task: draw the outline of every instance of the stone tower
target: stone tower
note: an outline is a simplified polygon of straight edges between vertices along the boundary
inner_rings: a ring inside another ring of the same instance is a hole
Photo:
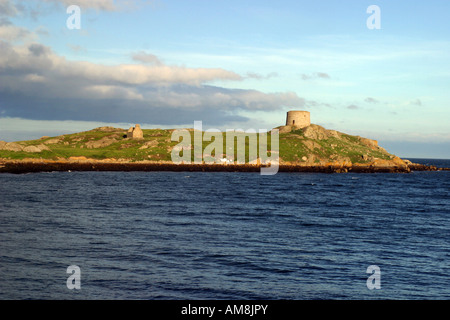
[[[306,127],[310,125],[310,112],[306,111],[288,111],[287,113],[286,122],[286,126],[294,126],[300,128]]]

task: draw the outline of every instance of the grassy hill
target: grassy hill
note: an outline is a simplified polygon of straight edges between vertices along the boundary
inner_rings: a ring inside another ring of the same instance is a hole
[[[126,138],[126,129],[107,127],[101,127],[89,131],[52,137],[43,137],[37,140],[21,141],[9,143],[0,141],[0,158],[13,160],[30,159],[64,160],[84,157],[88,159],[122,161],[132,162],[141,161],[170,162],[172,149],[180,142],[171,140],[173,129],[144,129],[144,138],[137,140]],[[313,124],[300,130],[293,127],[279,127],[279,155],[281,164],[324,165],[328,163],[363,164],[374,163],[378,161],[390,161],[398,158],[377,145],[376,141],[331,130]],[[223,152],[226,153],[226,142],[225,133],[223,133]],[[204,141],[203,148],[212,142]],[[247,138],[246,142],[247,154],[249,142]],[[269,148],[270,150],[270,140],[268,136]],[[245,160],[248,161],[248,154]]]
[[[76,157],[84,157],[89,159],[102,160],[107,159],[132,162],[143,161],[170,162],[172,149],[180,142],[171,140],[173,129],[143,129],[144,138],[137,140],[126,138],[126,129],[107,127],[101,127],[89,131],[52,137],[43,137],[37,140],[21,141],[10,143],[0,141],[0,158],[13,160],[32,159],[65,160]],[[280,163],[289,164],[322,165],[329,163],[354,163],[366,164],[399,159],[377,145],[376,141],[331,130],[313,124],[300,130],[293,127],[280,127],[279,144],[279,151]],[[224,146],[223,150],[226,152],[226,142],[225,133],[222,133]],[[203,148],[212,142],[203,141]],[[249,143],[247,139],[246,143],[247,151]]]
[[[298,163],[305,162],[309,164],[325,164],[331,162],[371,163],[375,160],[391,160],[396,157],[380,147],[376,141],[331,130],[327,130],[320,126],[312,124],[308,127],[287,132],[283,132],[285,127],[280,127],[280,157],[286,162],[291,162]]]

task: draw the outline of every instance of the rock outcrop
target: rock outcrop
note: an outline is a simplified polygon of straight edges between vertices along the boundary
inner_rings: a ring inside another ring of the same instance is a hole
[[[56,144],[61,143],[61,140],[57,138],[54,138],[50,139],[44,142],[44,144]]]
[[[360,137],[360,141],[365,145],[372,149],[376,149],[380,146],[378,146],[378,142],[376,140],[372,140],[367,138],[364,138]]]
[[[113,138],[108,136],[108,137],[101,138],[100,140],[96,140],[87,142],[86,144],[86,148],[90,149],[101,148],[106,147],[116,142],[116,139]]]
[[[328,130],[320,126],[315,124],[311,124],[310,126],[304,128],[303,131],[303,135],[307,138],[315,140],[320,140],[327,139],[331,137],[339,138],[340,136],[338,132],[334,130]]]
[[[281,126],[276,128],[278,129],[280,134],[284,133],[288,133],[292,131],[292,126],[287,125],[285,126]]]
[[[37,146],[26,146],[28,147],[24,147],[23,150],[24,151],[26,152],[37,153],[41,152],[41,148],[40,150]]]
[[[2,141],[0,141],[0,150],[11,151],[16,151],[14,152],[22,151],[23,149],[23,148],[20,144],[13,142],[9,142],[9,143]]]
[[[8,143],[4,141],[0,141],[0,150],[10,151],[17,152],[23,151],[24,152],[37,153],[41,152],[45,150],[50,151],[50,150],[46,145],[42,144],[36,145],[38,146],[32,145],[28,146],[24,146],[18,143],[12,142]]]
[[[138,148],[141,150],[145,149],[152,148],[158,145],[158,141],[156,140],[146,141],[141,147]]]

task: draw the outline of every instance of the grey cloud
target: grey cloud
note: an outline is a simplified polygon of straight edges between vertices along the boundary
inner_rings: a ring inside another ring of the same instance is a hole
[[[204,107],[195,109],[187,109],[182,107],[168,107],[159,102],[154,103],[150,101],[138,101],[123,99],[86,99],[82,97],[69,99],[63,98],[52,98],[25,96],[20,96],[2,93],[5,98],[1,105],[0,110],[6,107],[6,116],[11,118],[16,117],[34,120],[56,120],[95,121],[116,123],[121,122],[133,123],[138,121],[143,123],[163,125],[170,125],[191,124],[195,120],[207,121],[213,125],[229,121],[247,121],[246,117],[239,116],[224,110]]]
[[[300,74],[301,78],[306,81],[306,80],[321,79],[330,79],[330,77],[327,73],[319,72],[314,72],[316,73],[308,74]]]
[[[360,108],[356,105],[352,104],[346,107],[348,108],[346,109],[355,110]]]
[[[188,119],[198,119],[203,120],[207,118],[216,122],[228,121],[238,110],[256,110],[269,111],[283,108],[287,106],[296,107],[301,107],[305,105],[304,100],[293,93],[278,93],[268,94],[253,90],[230,89],[208,86],[175,85],[163,88],[155,87],[141,87],[131,92],[135,94],[128,95],[128,89],[120,87],[106,93],[94,92],[77,96],[71,95],[57,94],[47,87],[45,83],[34,82],[26,84],[26,94],[12,91],[1,88],[2,101],[0,105],[0,112],[4,111],[3,116],[40,120],[74,120],[120,122],[133,122],[137,119],[142,119],[147,123],[176,124],[183,124]],[[233,116],[234,121],[247,118]]]
[[[77,5],[84,11],[82,12],[92,10],[108,12],[132,10],[137,10],[144,6],[151,5],[154,1],[140,0],[50,0],[28,1],[25,7],[20,1],[4,0],[0,0],[0,17],[13,17],[19,14],[27,15],[36,21],[43,17],[49,13],[57,10],[60,11],[62,6],[64,9],[72,5]]]
[[[257,73],[252,72],[248,72],[247,75],[248,78],[261,79],[268,79],[279,76],[277,72],[272,72],[266,75],[264,75]]]
[[[171,125],[190,123],[194,120],[205,120],[212,125],[233,122],[245,121],[248,119],[236,114],[241,110],[256,110],[269,111],[289,107],[297,108],[305,106],[305,100],[292,92],[265,93],[255,90],[230,89],[206,85],[211,80],[241,80],[239,75],[223,69],[191,68],[172,66],[123,65],[109,66],[77,61],[69,61],[57,55],[48,47],[38,44],[26,46],[13,46],[6,42],[0,42],[0,97],[0,116],[5,117],[15,117],[36,120],[78,120],[108,122],[140,122]]]
[[[38,57],[42,55],[46,55],[50,52],[49,48],[46,47],[40,44],[32,44],[28,46],[29,51],[35,56]]]
[[[0,42],[0,70],[14,69],[15,73],[36,72],[40,74],[48,74],[50,78],[56,80],[55,86],[60,86],[68,83],[63,82],[71,82],[78,85],[71,89],[75,90],[79,87],[86,87],[90,85],[123,85],[127,86],[134,85],[161,85],[179,83],[195,85],[199,85],[207,81],[218,80],[242,80],[241,76],[233,72],[218,68],[191,68],[175,66],[159,65],[150,65],[126,64],[111,66],[97,64],[81,61],[69,61],[64,58],[57,55],[49,48],[39,44],[33,44],[28,47],[12,46],[6,42]]]
[[[16,7],[12,1],[8,0],[0,0],[0,16],[3,17],[12,17],[16,16],[19,12],[18,8]]]
[[[316,75],[318,78],[322,78],[327,79],[331,77],[328,75],[328,74],[320,72],[319,72],[317,73],[316,74]]]
[[[303,80],[309,80],[313,78],[311,75],[301,74],[302,81]]]
[[[31,35],[30,31],[22,27],[18,26],[14,26],[10,20],[10,18],[13,18],[21,14],[24,9],[22,5],[18,5],[10,0],[0,0],[0,38],[9,41],[14,41],[23,40]]]
[[[162,63],[159,58],[155,55],[141,51],[132,55],[132,59],[135,61],[141,62],[141,63],[157,65],[162,65]]]
[[[86,50],[85,48],[79,45],[76,45],[68,44],[68,46],[72,51],[77,53],[81,52],[85,52]]]
[[[420,99],[417,99],[413,101],[412,100],[410,104],[418,106],[422,106],[422,103]]]
[[[309,100],[305,102],[306,104],[306,106],[315,107],[323,106],[331,108],[333,107],[332,105],[328,103],[320,102],[313,100]]]
[[[49,34],[49,33],[48,29],[43,26],[40,26],[35,30],[36,34],[43,36],[48,36]]]
[[[0,17],[0,26],[7,26],[12,25],[11,21],[7,18],[3,17]]]
[[[372,103],[376,104],[380,102],[378,100],[371,97],[367,97],[364,101],[368,103]]]
[[[0,39],[2,39],[8,41],[17,41],[30,40],[33,38],[33,34],[28,30],[22,27],[16,26],[12,24],[5,20],[0,25]]]
[[[7,15],[3,13],[0,32],[0,47],[0,118],[18,118],[36,120],[76,120],[95,121],[116,123],[121,122],[172,125],[191,123],[195,120],[202,120],[211,125],[219,125],[244,122],[250,120],[238,114],[240,110],[251,111],[257,110],[268,111],[280,109],[287,107],[303,107],[305,103],[304,99],[291,92],[264,93],[256,90],[233,89],[209,86],[208,82],[216,80],[240,81],[244,78],[237,73],[219,68],[192,68],[166,65],[156,56],[143,52],[136,53],[132,58],[145,64],[102,65],[84,61],[71,61],[55,53],[51,48],[38,43],[23,45],[13,44],[19,32],[32,33],[27,30],[13,25],[9,22]],[[77,1],[78,6],[84,4],[90,8],[102,10],[113,10],[114,2],[109,0]],[[73,4],[71,0],[47,0],[56,4]],[[12,5],[12,1],[0,0],[0,6]],[[12,16],[24,8],[14,11],[8,10],[8,15]],[[277,73],[271,73],[263,77],[274,77]],[[35,12],[27,6],[28,12]]]

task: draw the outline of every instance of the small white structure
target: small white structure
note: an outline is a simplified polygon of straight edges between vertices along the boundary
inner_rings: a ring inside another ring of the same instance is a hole
[[[220,159],[221,163],[224,164],[230,164],[234,163],[230,160],[226,158],[224,158]]]

